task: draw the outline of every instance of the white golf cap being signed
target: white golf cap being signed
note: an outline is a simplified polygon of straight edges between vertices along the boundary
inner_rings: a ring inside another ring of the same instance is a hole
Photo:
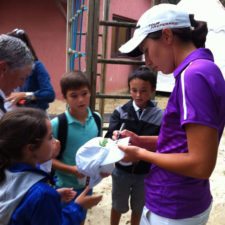
[[[117,144],[117,142],[112,140],[113,139],[99,137],[95,137],[87,142],[82,146],[79,148],[76,154],[76,165],[78,169],[79,172],[85,175],[90,177],[90,186],[92,187],[101,181],[102,177],[101,177],[100,173],[108,173],[110,174],[114,168],[114,163],[119,161],[123,158],[125,154],[118,148]],[[129,138],[124,138],[119,140],[118,141],[118,143],[124,145],[128,145],[129,141]]]
[[[149,34],[167,28],[182,28],[191,27],[189,16],[189,14],[177,5],[172,4],[168,4],[164,3],[166,4],[160,4],[152,7],[143,14],[140,18],[137,23],[136,29],[132,38],[118,49],[122,53],[124,53],[134,57],[142,54],[138,47],[147,36]]]

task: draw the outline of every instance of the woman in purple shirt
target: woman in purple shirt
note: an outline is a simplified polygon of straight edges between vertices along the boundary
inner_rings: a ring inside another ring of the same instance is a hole
[[[151,171],[145,181],[145,187],[146,201],[142,216],[141,225],[160,225],[164,224],[171,225],[206,225],[211,208],[212,200],[209,183],[209,178],[215,166],[219,142],[223,132],[225,121],[225,82],[221,72],[214,62],[213,56],[209,49],[204,48],[208,30],[205,22],[196,21],[193,16],[185,12],[176,5],[168,4],[161,4],[151,8],[142,15],[138,22],[133,38],[121,47],[120,51],[131,56],[145,55],[146,64],[156,70],[168,74],[173,72],[175,79],[175,86],[170,97],[165,111],[159,137],[138,136],[127,130],[122,131],[121,136],[131,136],[131,146],[119,146],[127,154],[124,160],[131,161],[144,160],[153,164]],[[114,131],[115,138],[119,131]]]

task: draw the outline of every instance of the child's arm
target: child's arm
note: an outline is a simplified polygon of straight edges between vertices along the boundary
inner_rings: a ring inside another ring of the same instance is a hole
[[[64,172],[69,173],[75,175],[77,178],[81,178],[86,177],[84,175],[79,172],[78,173],[77,166],[73,166],[65,164],[60,161],[56,159],[53,159],[53,169],[60,170]]]
[[[88,209],[98,204],[102,199],[102,195],[95,196],[93,195],[91,196],[87,195],[90,190],[91,189],[87,186],[81,194],[76,198],[75,203],[81,206],[82,208],[87,209]]]
[[[54,146],[54,149],[52,158],[56,158],[59,154],[61,146],[59,140],[57,139],[56,138],[54,144],[53,142]]]

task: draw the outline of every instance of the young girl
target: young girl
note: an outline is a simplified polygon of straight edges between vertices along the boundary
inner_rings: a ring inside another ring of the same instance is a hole
[[[222,135],[225,123],[225,82],[222,73],[214,62],[213,55],[209,49],[204,48],[207,34],[207,23],[199,21],[195,21],[194,17],[173,4],[159,4],[146,11],[139,20],[133,38],[120,48],[120,52],[136,55],[144,53],[147,65],[166,74],[174,72],[175,86],[170,96],[163,118],[159,136],[151,137],[138,136],[128,131],[122,131],[121,136],[131,136],[131,143],[140,147],[133,146],[121,147],[131,161],[143,160],[152,163],[151,172],[145,182],[145,207],[142,214],[141,225],[203,225],[207,223],[212,203],[212,196],[210,191],[209,178],[215,167],[219,142]]]
[[[0,224],[5,225],[46,225],[50,224],[59,225],[63,224],[70,225],[80,224],[84,216],[84,208],[89,208],[95,205],[101,200],[101,196],[86,196],[88,189],[85,189],[83,193],[76,199],[76,202],[72,202],[61,209],[60,196],[49,184],[49,178],[48,174],[36,168],[38,165],[51,159],[54,153],[54,144],[55,140],[52,136],[51,125],[44,111],[36,109],[26,108],[22,108],[9,112],[4,115],[0,121]]]

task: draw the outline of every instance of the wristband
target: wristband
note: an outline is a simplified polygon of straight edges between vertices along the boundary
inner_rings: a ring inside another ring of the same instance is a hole
[[[26,92],[25,94],[25,98],[28,100],[34,100],[34,93],[32,92]]]

